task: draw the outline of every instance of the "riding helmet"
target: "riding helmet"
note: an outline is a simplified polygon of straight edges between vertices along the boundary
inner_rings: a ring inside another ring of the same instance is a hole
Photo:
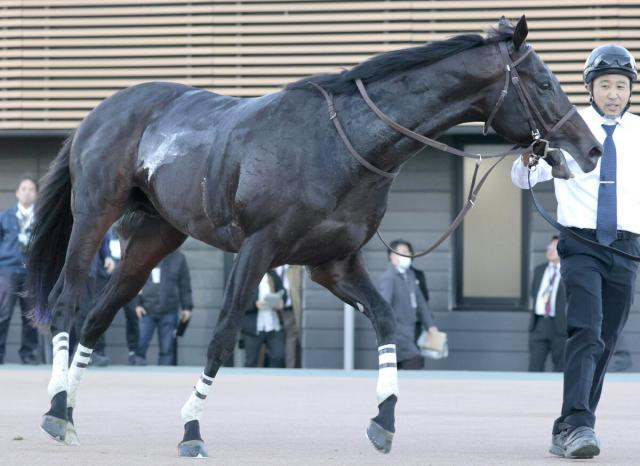
[[[583,74],[583,79],[586,84],[590,83],[597,77],[606,74],[621,74],[627,76],[633,84],[637,77],[637,68],[635,60],[629,51],[625,48],[619,45],[613,44],[608,44],[597,47],[593,50],[585,62]]]

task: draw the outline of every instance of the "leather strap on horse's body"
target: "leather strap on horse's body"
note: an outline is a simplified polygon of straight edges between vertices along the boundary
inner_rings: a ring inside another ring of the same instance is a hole
[[[475,201],[480,190],[493,169],[508,155],[522,151],[513,151],[517,146],[503,153],[484,157],[479,154],[473,154],[457,150],[441,143],[413,132],[396,123],[379,110],[370,99],[359,78],[356,82],[365,100],[378,116],[395,129],[434,148],[465,157],[476,159],[472,182],[466,202],[450,226],[444,233],[433,245],[423,252],[407,255],[394,250],[382,237],[377,229],[376,235],[387,248],[402,256],[415,258],[423,256],[433,251],[449,237],[457,228],[463,220],[469,210],[475,205]],[[315,83],[311,82],[323,95],[328,105],[329,117],[350,154],[362,165],[377,175],[393,179],[398,172],[386,172],[373,165],[361,156],[352,145],[339,120],[331,95],[320,86]],[[500,157],[481,178],[476,187],[478,169],[483,158],[494,158]]]
[[[398,172],[393,173],[387,172],[376,167],[365,159],[355,150],[341,125],[336,112],[332,96],[320,86],[313,82],[309,82],[314,86],[322,93],[327,103],[329,111],[329,117],[345,145],[352,156],[362,165],[369,170],[376,174],[384,177],[394,179],[397,173]]]
[[[521,86],[516,68],[533,50],[532,46],[515,61],[511,60],[505,43],[500,43],[499,46],[502,59],[505,65],[505,84],[496,104],[485,124],[483,131],[484,135],[508,93],[509,83],[513,83],[516,90],[531,129],[532,141],[528,147],[524,148],[517,145],[501,153],[484,156],[459,150],[415,132],[397,123],[378,108],[369,96],[361,79],[354,80],[363,99],[377,116],[392,128],[404,135],[423,144],[451,154],[476,160],[471,186],[465,204],[448,229],[431,247],[424,251],[416,254],[403,254],[390,247],[384,240],[378,230],[376,233],[384,245],[395,253],[401,256],[414,258],[423,256],[434,250],[452,234],[462,221],[467,212],[474,206],[477,195],[491,172],[508,155],[519,155],[523,152],[530,152],[535,154],[535,160],[546,157],[549,147],[549,141],[541,138],[531,111],[533,109],[546,131],[545,138],[547,138],[567,121],[577,109],[573,105],[554,126],[549,129],[525,88]],[[377,175],[392,179],[396,176],[398,172],[387,172],[373,165],[358,153],[351,143],[338,118],[332,96],[317,83],[310,81],[322,94],[328,105],[329,117],[350,154],[363,166]],[[477,186],[475,185],[480,162],[485,158],[499,158],[482,177]]]

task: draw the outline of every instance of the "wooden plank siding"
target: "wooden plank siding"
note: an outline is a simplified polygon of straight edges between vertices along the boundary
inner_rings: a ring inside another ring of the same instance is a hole
[[[215,1],[145,0],[131,2],[124,0],[0,0],[0,130],[70,130],[100,101],[123,87],[154,80],[176,81],[231,95],[252,97],[276,91],[289,82],[310,74],[339,71],[342,66],[350,67],[377,53],[440,39],[459,33],[476,33],[494,25],[502,14],[513,20],[526,13],[530,25],[530,41],[556,74],[576,105],[586,103],[580,73],[588,51],[600,43],[617,41],[637,54],[640,49],[640,1],[619,0],[587,1],[572,0],[544,1],[361,1],[285,0]]]

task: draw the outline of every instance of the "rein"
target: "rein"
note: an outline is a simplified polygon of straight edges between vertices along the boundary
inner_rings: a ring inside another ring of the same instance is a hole
[[[526,149],[516,145],[503,152],[485,156],[460,150],[417,133],[397,123],[378,108],[369,96],[361,79],[354,80],[363,99],[375,114],[390,127],[404,135],[427,146],[458,156],[476,160],[472,181],[465,204],[448,229],[433,245],[423,252],[412,254],[403,254],[393,249],[382,237],[377,229],[376,234],[384,245],[390,250],[400,256],[414,258],[423,256],[433,251],[455,231],[470,209],[474,206],[478,194],[489,175],[500,162],[509,155],[519,155],[524,152],[532,152],[530,166],[534,166],[539,159],[547,156],[549,148],[549,140],[541,138],[532,113],[532,108],[545,130],[545,138],[557,130],[577,111],[573,105],[562,118],[552,127],[548,127],[527,91],[521,84],[516,68],[534,50],[530,46],[524,54],[515,61],[511,60],[506,44],[500,41],[499,46],[502,59],[505,66],[505,83],[497,102],[483,128],[483,135],[487,134],[488,128],[507,96],[510,83],[513,83],[531,129],[532,142]],[[398,172],[387,172],[373,165],[358,153],[351,143],[338,118],[332,95],[315,82],[309,82],[320,91],[327,102],[329,117],[350,154],[362,165],[370,171],[385,178],[394,179]],[[499,158],[480,179],[476,186],[478,170],[482,159]]]
[[[592,240],[561,224],[556,220],[541,206],[540,206],[534,193],[533,187],[531,184],[530,172],[529,170],[528,179],[528,183],[532,201],[539,214],[552,226],[558,230],[571,235],[582,242],[605,249],[612,253],[636,262],[640,262],[640,256],[636,256],[616,248]]]

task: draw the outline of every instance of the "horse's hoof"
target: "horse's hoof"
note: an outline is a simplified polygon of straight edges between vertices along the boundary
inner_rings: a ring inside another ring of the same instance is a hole
[[[54,440],[61,443],[65,443],[67,424],[68,422],[64,419],[45,414],[42,419],[41,426],[40,424],[41,430]]]
[[[181,442],[178,446],[179,455],[180,457],[203,458],[207,458],[208,454],[204,442],[201,440],[189,440]]]
[[[376,449],[377,450],[383,453],[389,453],[391,449],[394,433],[388,431],[375,422],[371,421],[369,426],[366,431],[367,438],[368,438]]]
[[[71,422],[67,422],[65,434],[65,438],[64,440],[65,444],[72,446],[76,446],[80,445],[79,439],[76,431],[74,426]]]

